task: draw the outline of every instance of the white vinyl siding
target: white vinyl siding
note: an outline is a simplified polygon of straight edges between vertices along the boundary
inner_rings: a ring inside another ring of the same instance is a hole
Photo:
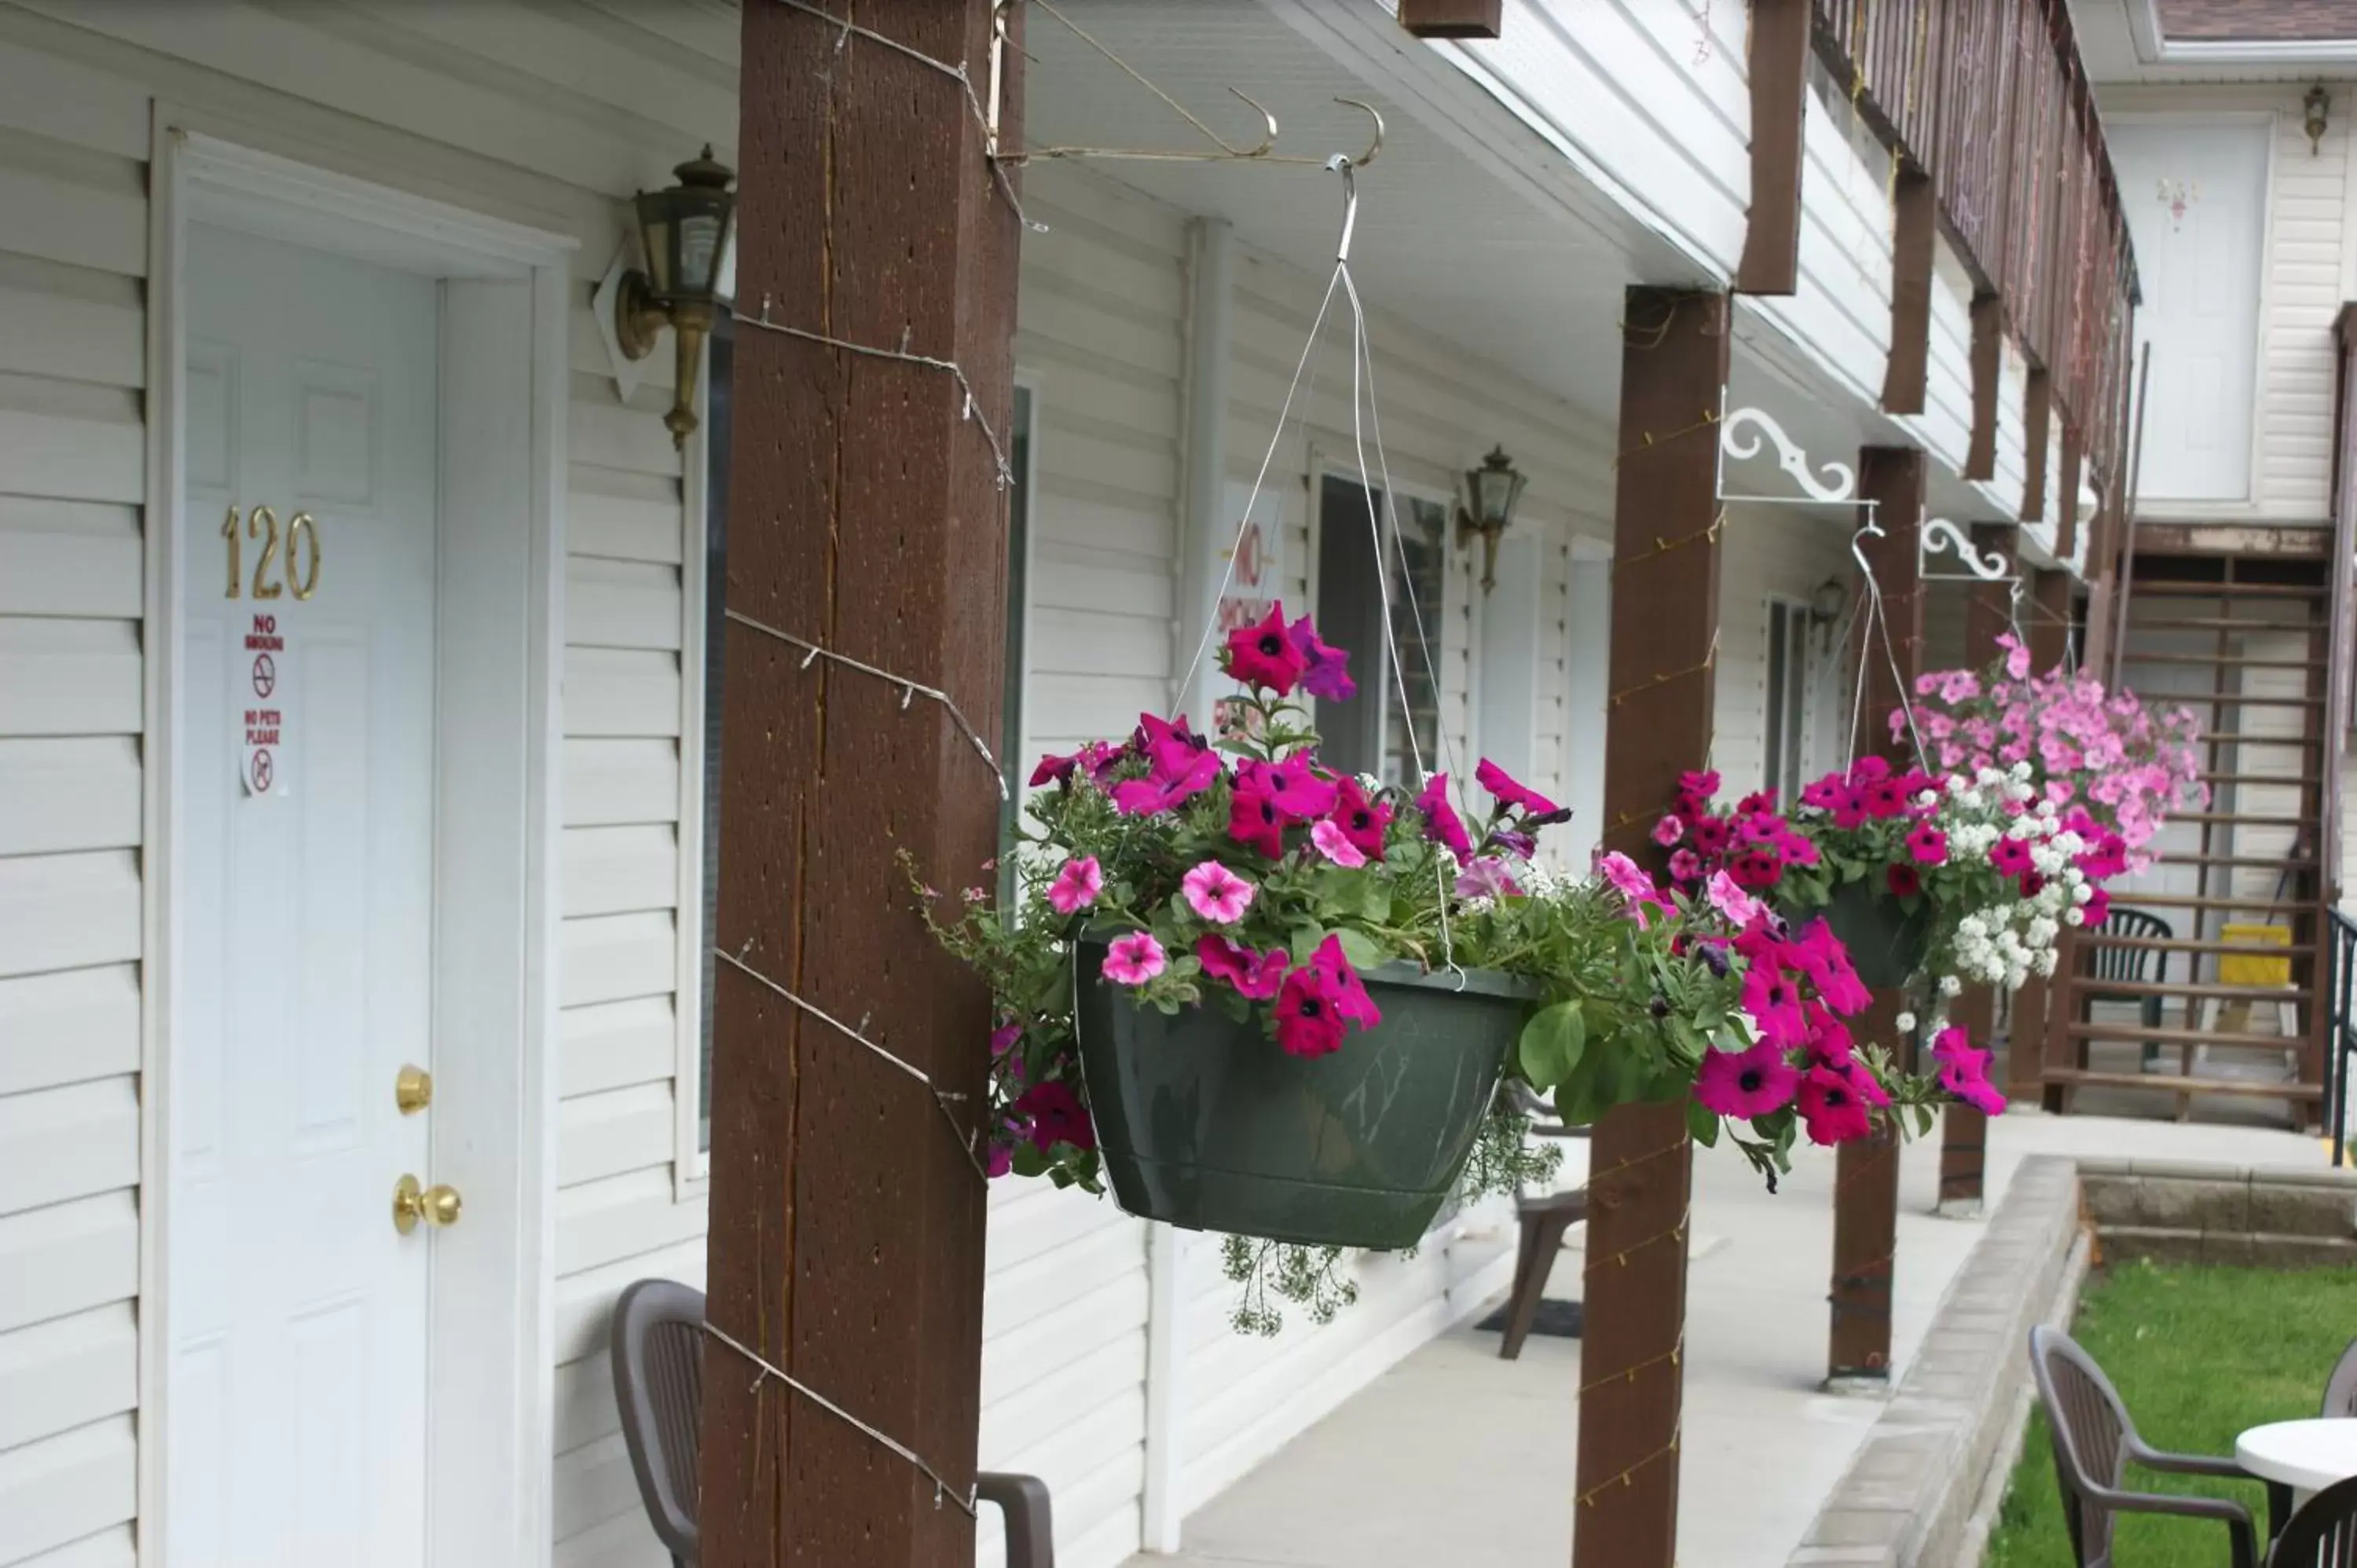
[[[0,1564],[70,1549],[88,1562],[129,1563],[136,1483],[139,1109],[144,928],[142,768],[145,335],[141,292],[147,262],[145,106],[125,88],[63,67],[36,92],[48,63],[0,47],[0,199],[16,217],[0,231]]]

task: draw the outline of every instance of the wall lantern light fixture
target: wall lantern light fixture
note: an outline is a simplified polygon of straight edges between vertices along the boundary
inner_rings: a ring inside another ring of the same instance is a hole
[[[718,286],[736,202],[732,170],[716,161],[708,144],[699,157],[676,166],[674,186],[636,195],[634,205],[646,270],[627,272],[616,299],[614,326],[617,343],[631,360],[652,353],[661,329],[667,325],[674,331],[677,369],[673,406],[663,420],[678,448],[699,425],[694,405],[700,352],[716,320]]]
[[[1467,549],[1477,534],[1483,542],[1484,554],[1481,586],[1485,595],[1494,589],[1496,559],[1500,539],[1511,522],[1512,512],[1527,484],[1527,478],[1514,467],[1501,446],[1494,448],[1479,467],[1466,471],[1466,501],[1459,504],[1457,520],[1457,545]]]
[[[1835,628],[1849,606],[1849,588],[1840,576],[1833,575],[1824,580],[1811,594],[1808,603],[1807,618],[1811,627],[1824,634],[1826,649],[1830,651]]]
[[[2303,100],[2304,129],[2311,144],[2311,156],[2318,156],[2320,150],[2320,141],[2328,127],[2331,99],[2326,88],[2320,82],[2309,88]]]

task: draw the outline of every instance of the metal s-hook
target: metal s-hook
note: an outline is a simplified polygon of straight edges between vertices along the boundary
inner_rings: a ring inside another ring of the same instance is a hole
[[[1383,145],[1384,128],[1381,114],[1371,105],[1359,100],[1338,98],[1335,102],[1361,109],[1374,122],[1374,136],[1366,152],[1355,160],[1347,155],[1336,154],[1325,159],[1323,166],[1340,173],[1343,178],[1345,204],[1336,256],[1338,265],[1346,263],[1355,227],[1357,202],[1355,171],[1369,166],[1380,153]]]

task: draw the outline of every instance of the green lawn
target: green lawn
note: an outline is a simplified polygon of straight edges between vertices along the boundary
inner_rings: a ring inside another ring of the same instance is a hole
[[[2229,1267],[2181,1268],[2126,1265],[2089,1282],[2072,1333],[2112,1378],[2145,1440],[2162,1450],[2231,1455],[2238,1433],[2261,1422],[2315,1416],[2330,1368],[2357,1330],[2357,1269],[2291,1273]],[[2037,1409],[1985,1562],[1987,1568],[2071,1568],[2070,1545],[2059,1507],[2045,1412]],[[2115,1554],[2123,1568],[2217,1568],[2227,1562],[2225,1528],[2212,1521],[2137,1516],[2123,1520]],[[2265,1531],[2265,1494],[2259,1485],[2130,1470],[2131,1488],[2232,1496],[2243,1501]]]

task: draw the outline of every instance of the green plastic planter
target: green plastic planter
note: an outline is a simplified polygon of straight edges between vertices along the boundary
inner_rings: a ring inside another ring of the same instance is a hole
[[[1821,913],[1835,935],[1842,941],[1862,982],[1875,990],[1903,987],[1923,962],[1932,936],[1935,911],[1928,900],[1921,902],[1913,912],[1907,911],[1895,897],[1878,895],[1867,878],[1841,883],[1824,907],[1787,909],[1786,919],[1798,925]]]
[[[1383,1019],[1374,1030],[1352,1030],[1341,1050],[1315,1059],[1287,1056],[1268,1035],[1258,1014],[1241,1023],[1216,1007],[1197,1006],[1172,1015],[1135,1004],[1122,989],[1098,981],[1105,943],[1084,939],[1078,946],[1078,1040],[1102,1157],[1120,1206],[1129,1213],[1191,1229],[1296,1242],[1391,1250],[1415,1245],[1456,1185],[1536,987],[1517,978],[1488,972],[1428,974],[1407,963],[1391,963],[1361,976]]]

